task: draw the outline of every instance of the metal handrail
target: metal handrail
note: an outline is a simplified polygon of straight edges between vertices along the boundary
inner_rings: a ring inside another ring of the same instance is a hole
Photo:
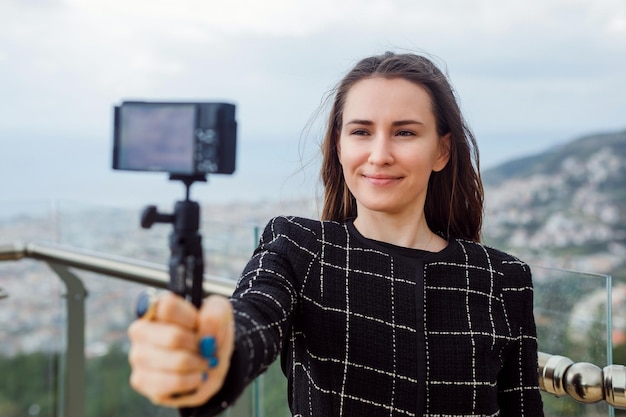
[[[626,409],[626,367],[621,365],[609,365],[601,369],[594,364],[583,362],[575,363],[567,357],[538,352],[538,372],[540,389],[558,397],[569,396],[580,403],[593,403],[604,401],[617,408]],[[106,275],[128,281],[159,288],[167,288],[169,277],[166,268],[160,265],[95,253],[54,244],[28,243],[30,244],[13,243],[0,245],[0,261],[8,261],[29,258]],[[232,293],[235,283],[231,280],[205,274],[204,288],[205,294],[217,294],[228,296]]]
[[[37,243],[23,244],[19,242],[0,245],[0,261],[18,260],[24,258],[31,258],[47,262],[52,262],[87,271],[106,275],[127,281],[159,288],[167,288],[169,280],[167,268],[162,265],[92,252],[55,244]],[[203,287],[206,294],[217,294],[229,296],[234,288],[234,281],[221,277],[205,274]]]

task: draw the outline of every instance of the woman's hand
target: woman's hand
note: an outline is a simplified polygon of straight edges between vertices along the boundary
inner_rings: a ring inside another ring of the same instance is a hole
[[[211,296],[205,299],[199,310],[182,298],[169,292],[158,298],[152,320],[139,319],[132,323],[128,330],[131,346],[129,357],[131,368],[130,384],[138,392],[158,405],[172,407],[188,407],[199,406],[205,403],[217,393],[222,386],[228,370],[234,346],[234,325],[232,306],[226,298],[219,296]]]

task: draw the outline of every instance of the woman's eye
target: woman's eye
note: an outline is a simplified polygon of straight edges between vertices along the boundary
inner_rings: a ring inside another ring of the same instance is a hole
[[[352,135],[360,136],[364,136],[368,134],[369,133],[365,130],[354,130],[352,133]]]
[[[415,136],[415,133],[410,131],[403,130],[403,131],[396,132],[398,136]]]

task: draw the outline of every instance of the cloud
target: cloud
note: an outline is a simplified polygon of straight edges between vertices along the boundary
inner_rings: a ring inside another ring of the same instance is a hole
[[[621,0],[546,0],[541,2],[480,0],[446,0],[427,2],[404,0],[341,1],[235,0],[224,2],[204,0],[157,1],[137,0],[61,0],[8,3],[0,19],[0,82],[4,97],[13,97],[0,104],[0,125],[17,129],[36,129],[32,122],[35,113],[41,129],[107,136],[111,106],[123,98],[196,99],[229,99],[237,102],[243,132],[258,137],[280,137],[297,135],[318,106],[322,96],[358,58],[390,49],[426,51],[442,58],[438,61],[448,66],[452,80],[481,130],[521,129],[530,124],[567,124],[567,115],[589,111],[588,123],[609,123],[618,111],[624,109],[626,52],[626,4]],[[594,113],[590,107],[612,103],[608,112]]]
[[[610,18],[606,27],[606,32],[609,36],[613,36],[616,38],[622,39],[626,38],[626,18],[625,14],[620,16],[614,16]]]
[[[626,3],[622,0],[544,0],[540,1],[456,0],[419,1],[411,0],[230,0],[226,1],[204,0],[9,0],[3,2],[0,20],[0,139],[4,143],[0,166],[11,170],[13,191],[20,195],[74,193],[73,184],[88,183],[94,176],[113,175],[122,185],[134,180],[118,173],[110,174],[109,161],[113,106],[124,99],[235,101],[237,107],[241,164],[235,177],[224,180],[225,197],[236,188],[242,193],[272,195],[262,185],[274,185],[297,170],[298,149],[307,158],[318,150],[315,146],[324,122],[324,112],[309,125],[323,97],[359,58],[389,50],[425,52],[446,68],[460,97],[463,111],[478,137],[484,167],[548,147],[553,143],[598,130],[623,129],[626,104]],[[88,192],[99,187],[81,187],[77,199],[94,198]],[[62,179],[63,186],[52,187],[54,174]],[[119,202],[128,199],[129,191],[119,192]],[[39,153],[37,160],[27,157],[33,148]],[[50,174],[43,183],[40,174],[42,169]],[[73,177],[79,172],[83,182]],[[114,195],[100,192],[102,198]],[[154,180],[161,187],[162,177]],[[17,142],[23,151],[16,153]]]
[[[167,21],[169,26],[162,28],[165,32],[177,32],[181,28],[190,26],[204,29],[186,32],[203,39],[205,31],[234,35],[245,35],[250,34],[276,36],[303,36],[318,31],[329,21],[340,19],[342,9],[356,6],[358,2],[350,1],[338,4],[332,0],[295,2],[288,0],[268,0],[261,2],[246,0],[232,0],[227,2],[192,0],[177,1],[174,8],[172,2],[141,0],[130,2],[120,0],[104,1],[72,0],[68,2],[73,9],[85,14],[95,14],[109,17],[142,18],[144,27],[160,22]],[[364,7],[368,9],[376,6],[377,0]]]

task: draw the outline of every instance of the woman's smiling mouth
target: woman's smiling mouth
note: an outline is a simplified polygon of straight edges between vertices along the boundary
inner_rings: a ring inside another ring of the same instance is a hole
[[[389,175],[373,174],[362,174],[363,179],[364,179],[368,182],[373,185],[387,185],[397,181],[403,177]]]

